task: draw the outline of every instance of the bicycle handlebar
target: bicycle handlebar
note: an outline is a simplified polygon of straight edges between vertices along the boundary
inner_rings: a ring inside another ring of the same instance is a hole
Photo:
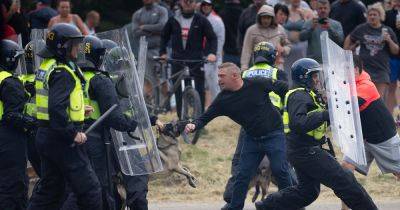
[[[178,63],[182,64],[199,63],[211,63],[205,58],[196,60],[186,59],[175,59],[169,58],[165,59],[159,56],[153,56],[153,60],[160,62],[162,61],[166,61],[168,63]]]

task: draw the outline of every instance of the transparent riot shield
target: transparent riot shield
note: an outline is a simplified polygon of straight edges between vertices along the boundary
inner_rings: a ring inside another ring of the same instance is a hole
[[[141,89],[137,72],[136,66],[131,49],[126,29],[119,29],[96,34],[101,39],[108,39],[114,41],[118,46],[108,51],[105,56],[104,69],[108,72],[115,83],[117,92],[120,97],[120,107],[125,114],[138,122],[138,126],[134,132],[122,132],[112,129],[111,132],[114,145],[118,158],[122,172],[127,175],[138,175],[149,174],[161,171],[163,169],[156,143]]]
[[[36,71],[39,67],[43,60],[43,58],[39,56],[38,57],[38,52],[45,48],[45,42],[47,33],[47,29],[32,29],[31,34],[31,40],[33,43],[33,47],[34,57],[33,61],[34,71]]]
[[[352,57],[352,52],[344,50],[331,40],[330,40],[327,32],[323,32],[321,35],[321,44],[323,63],[323,69],[325,86],[327,95],[333,140],[338,143],[344,155],[350,158],[356,163],[362,165],[366,165],[366,160],[362,130],[359,111],[355,81],[353,60]]]
[[[143,35],[140,39],[139,47],[138,64],[138,68],[137,66],[139,80],[142,87],[143,87],[144,83],[145,74],[147,63],[147,50],[148,44],[145,37]]]
[[[19,56],[19,60],[18,65],[15,71],[15,74],[19,76],[22,75],[26,74],[27,70],[26,72],[26,65],[25,56]],[[18,40],[17,44],[19,45],[20,49],[24,49],[24,47],[22,43],[22,38],[21,34],[17,36]],[[21,52],[23,52],[22,50]]]

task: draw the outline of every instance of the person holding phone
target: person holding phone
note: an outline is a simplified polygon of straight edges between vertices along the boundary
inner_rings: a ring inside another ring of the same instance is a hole
[[[334,20],[329,18],[330,8],[330,4],[328,0],[318,0],[316,11],[317,11],[317,17],[311,20],[306,21],[300,34],[300,41],[308,41],[307,57],[312,58],[319,62],[322,62],[322,57],[320,39],[320,34],[324,31],[328,31],[330,38],[339,45],[343,45],[342,44],[344,38],[342,26],[340,22]]]

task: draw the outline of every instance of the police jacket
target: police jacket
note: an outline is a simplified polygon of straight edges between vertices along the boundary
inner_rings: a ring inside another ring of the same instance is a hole
[[[87,82],[85,86],[85,100],[89,99],[89,103],[94,109],[94,113],[85,120],[85,124],[87,127],[90,125],[110,108],[115,104],[119,104],[119,99],[114,84],[108,75],[99,71],[95,71],[92,69],[84,69],[85,78]],[[137,126],[137,122],[130,117],[123,113],[122,109],[118,106],[104,121],[100,127],[95,130],[100,131],[105,127],[108,128],[112,128],[119,131],[134,131]],[[155,122],[158,118],[154,116],[150,116],[151,125],[155,125]]]
[[[269,78],[273,80],[279,80],[287,82],[288,81],[286,72],[282,70],[280,70],[273,66],[271,66],[266,63],[257,63],[249,69],[245,71],[242,72],[242,78],[246,78],[261,77]],[[270,93],[269,91],[269,97],[274,106],[277,107],[279,111],[282,111],[283,105],[283,100],[286,93],[286,92],[281,96],[271,91]]]
[[[84,112],[83,93],[82,86],[85,82],[83,75],[79,68],[72,62],[65,63],[55,59],[47,58],[42,63],[36,75],[35,87],[36,91],[37,118],[41,127],[48,127],[53,132],[60,136],[61,140],[70,144],[72,144],[77,133],[82,131],[82,129],[84,118]]]
[[[289,125],[290,131],[287,135],[288,145],[289,148],[303,147],[308,146],[315,146],[320,145],[321,141],[320,140],[316,140],[313,136],[309,135],[311,131],[317,129],[329,120],[329,113],[327,110],[319,111],[314,111],[319,108],[315,102],[313,98],[309,92],[311,90],[300,90],[292,93],[287,97],[287,101],[286,108],[288,113],[289,121]]]
[[[24,89],[22,82],[18,78],[13,76],[8,72],[0,70],[0,118],[1,126],[7,126],[22,131],[25,129],[29,129],[35,125],[35,120],[23,114],[25,104],[28,100],[28,96]]]
[[[94,109],[93,114],[87,119],[85,121],[86,126],[91,125],[99,116],[103,114],[110,108],[115,104],[119,104],[118,96],[113,82],[107,75],[98,71],[91,71],[87,69],[84,69],[84,74],[87,81],[86,86],[85,97],[89,99]],[[95,130],[102,131],[104,127],[112,128],[120,131],[124,131],[135,130],[137,123],[136,121],[130,119],[128,116],[124,115],[120,107],[118,107],[103,121],[103,128],[101,126]]]

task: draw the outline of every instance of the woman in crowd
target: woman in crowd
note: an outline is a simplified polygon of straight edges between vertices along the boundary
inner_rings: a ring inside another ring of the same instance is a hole
[[[290,43],[285,32],[284,28],[280,25],[276,23],[275,18],[274,8],[267,5],[263,5],[259,10],[257,14],[257,19],[255,24],[249,27],[246,33],[243,44],[241,59],[241,70],[247,70],[252,64],[251,59],[254,46],[259,43],[264,41],[272,43],[275,47],[278,53],[276,65],[277,67],[282,68],[283,66],[283,56],[287,56],[290,51]]]
[[[381,22],[385,20],[385,11],[380,3],[376,3],[368,7],[367,14],[367,22],[356,27],[347,37],[344,44],[344,49],[354,50],[360,45],[360,50],[359,54],[364,63],[365,70],[370,75],[378,90],[380,95],[387,101],[386,93],[387,94],[390,81],[390,67],[389,62],[391,54],[398,54],[399,50],[396,36],[392,29]]]
[[[83,35],[88,35],[89,33],[82,20],[77,14],[71,14],[71,1],[69,0],[59,0],[57,7],[59,13],[60,14],[54,17],[49,21],[48,28],[50,28],[54,25],[58,23],[67,23],[72,25],[77,26]]]

